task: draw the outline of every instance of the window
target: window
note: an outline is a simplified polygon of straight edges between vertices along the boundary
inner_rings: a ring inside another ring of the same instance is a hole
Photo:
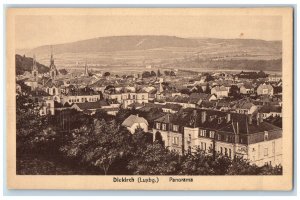
[[[222,118],[220,116],[218,119],[218,124],[221,124],[222,122]]]
[[[220,153],[223,154],[223,149],[224,148],[220,147]]]
[[[210,131],[210,138],[214,138],[214,134],[215,132],[214,131]]]
[[[189,134],[188,137],[188,142],[191,142],[191,134]]]
[[[225,148],[225,155],[228,155],[227,148]]]
[[[232,157],[232,152],[230,148],[229,151],[229,157]]]
[[[144,95],[142,95],[142,99],[144,99]]]
[[[225,141],[228,142],[229,142],[229,136],[227,134],[225,137]]]
[[[173,144],[178,145],[179,143],[179,137],[173,137]]]
[[[265,131],[264,134],[264,140],[268,140],[268,131]]]
[[[160,123],[156,123],[156,129],[160,129]]]
[[[178,125],[173,125],[173,131],[178,132]]]
[[[162,130],[166,130],[166,124],[162,124]]]
[[[268,156],[268,148],[264,148],[264,156]]]
[[[221,140],[221,136],[222,135],[218,134],[218,140]]]
[[[199,136],[206,137],[206,130],[201,130],[200,128]]]

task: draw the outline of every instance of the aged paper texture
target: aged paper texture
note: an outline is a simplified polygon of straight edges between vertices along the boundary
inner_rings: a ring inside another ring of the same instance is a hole
[[[293,176],[293,9],[287,7],[277,8],[74,8],[7,8],[6,13],[6,51],[7,171],[8,189],[73,189],[98,190],[292,190]]]

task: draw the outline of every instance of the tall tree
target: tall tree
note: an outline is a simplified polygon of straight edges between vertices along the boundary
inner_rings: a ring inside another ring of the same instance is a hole
[[[128,168],[132,170],[134,174],[139,175],[166,175],[177,174],[179,170],[180,166],[179,160],[179,156],[177,153],[173,152],[170,151],[161,145],[157,143],[147,145],[146,149],[142,148],[135,152],[134,156],[130,162],[129,163]]]
[[[103,120],[95,120],[92,126],[81,129],[81,131],[77,133],[74,133],[74,138],[70,141],[71,142],[60,149],[64,152],[67,157],[76,158],[80,161],[89,165],[95,166],[103,170],[104,174],[107,175],[112,164],[130,153],[132,148],[131,138],[131,134],[126,128],[119,125],[114,121],[107,122]]]

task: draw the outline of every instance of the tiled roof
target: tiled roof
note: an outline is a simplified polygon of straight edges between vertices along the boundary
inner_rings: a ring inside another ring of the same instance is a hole
[[[136,115],[131,115],[127,118],[126,118],[122,124],[123,126],[130,127],[135,123],[140,123],[138,124],[145,123],[147,126],[148,124],[147,120],[142,117],[140,117]]]
[[[249,134],[266,131],[277,130],[281,129],[269,123],[265,122],[261,122],[257,123],[257,120],[252,118],[252,124],[249,123],[250,115],[241,114],[237,113],[232,113],[214,110],[195,109],[189,108],[190,109],[185,109],[175,114],[168,114],[154,121],[165,123],[171,123],[187,127],[197,127],[219,131],[223,131],[227,132],[236,133],[238,128],[240,134]],[[204,113],[206,119],[203,123],[201,119]],[[230,115],[230,119],[226,120],[229,113]]]
[[[89,102],[79,103],[75,103],[81,110],[92,109],[99,109],[103,107],[101,106],[108,106],[109,104],[105,101],[99,101],[95,102]]]
[[[222,86],[217,86],[215,87],[214,88],[216,91],[227,91],[226,87]],[[213,89],[213,88],[212,88],[212,89]]]
[[[282,111],[282,107],[280,106],[270,106],[264,105],[266,106],[262,106],[259,110],[259,112],[264,113],[276,112],[279,113]]]

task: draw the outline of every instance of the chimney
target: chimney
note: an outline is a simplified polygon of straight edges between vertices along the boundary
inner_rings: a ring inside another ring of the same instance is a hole
[[[206,114],[207,116],[206,111],[202,111],[201,114],[201,123],[204,123],[206,120],[206,116],[207,118]]]
[[[231,113],[228,112],[227,115],[226,120],[227,118],[227,122],[228,124],[231,120]]]

